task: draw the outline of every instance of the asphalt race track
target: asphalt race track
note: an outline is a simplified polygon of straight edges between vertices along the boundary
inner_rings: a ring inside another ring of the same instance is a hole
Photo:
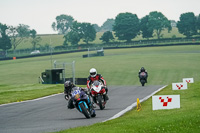
[[[94,118],[86,119],[84,115],[80,113],[75,109],[71,110],[67,108],[67,102],[64,98],[64,94],[60,94],[40,99],[17,103],[4,105],[0,105],[0,133],[34,133],[49,132],[53,132],[71,128],[80,126],[89,125],[99,122],[105,121],[117,114],[132,104],[136,102],[137,98],[142,99],[164,86],[159,85],[155,86],[144,86],[146,87],[138,86],[110,86],[108,92],[109,100],[104,110],[100,110],[97,106],[96,111],[97,116]]]

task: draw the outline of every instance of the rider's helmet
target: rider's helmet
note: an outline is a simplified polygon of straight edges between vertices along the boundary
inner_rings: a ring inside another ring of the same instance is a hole
[[[71,81],[67,81],[64,83],[64,87],[67,89],[71,90],[74,86],[72,82]]]
[[[141,72],[145,72],[145,68],[143,67],[141,67]]]
[[[93,77],[95,77],[97,74],[97,70],[95,68],[91,68],[89,72],[90,72],[90,76]]]

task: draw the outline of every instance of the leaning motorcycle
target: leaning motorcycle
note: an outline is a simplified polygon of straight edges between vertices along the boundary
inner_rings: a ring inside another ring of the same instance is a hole
[[[146,82],[147,74],[145,72],[141,72],[139,76],[141,84],[143,85],[141,86],[144,86]]]
[[[73,87],[72,90],[71,97],[73,101],[73,103],[77,110],[85,115],[85,117],[89,119],[89,118],[94,117],[96,116],[95,111],[92,107],[92,105],[91,101],[89,97],[84,91],[79,89],[79,87]]]
[[[99,106],[102,111],[105,107],[106,102],[107,102],[105,94],[106,94],[105,86],[102,84],[103,83],[97,80],[96,80],[92,83],[91,88],[91,92],[93,99],[94,103],[95,103]]]

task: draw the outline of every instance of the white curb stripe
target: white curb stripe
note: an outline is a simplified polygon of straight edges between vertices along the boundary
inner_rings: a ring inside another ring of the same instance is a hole
[[[36,101],[44,99],[58,95],[63,94],[61,93],[57,94],[55,94],[48,96],[35,99],[31,100],[22,101],[18,102],[16,102],[5,104],[0,105],[0,107],[3,106],[10,105],[14,104],[23,103],[34,101]]]
[[[104,121],[101,122],[104,122],[108,121],[114,119],[115,119],[121,116],[132,109],[137,106],[137,102],[133,103],[133,104],[129,106],[125,109],[121,111],[112,117]],[[152,96],[156,93],[158,92],[167,86],[168,85],[166,85],[162,87],[157,90],[144,98],[141,100],[140,99],[140,103],[141,103],[146,100]]]

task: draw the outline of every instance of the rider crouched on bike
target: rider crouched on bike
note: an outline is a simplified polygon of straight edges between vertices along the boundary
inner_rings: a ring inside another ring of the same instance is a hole
[[[140,79],[140,73],[145,72],[147,77],[146,78],[146,84],[147,82],[148,74],[146,69],[143,67],[142,66],[140,70],[139,71],[138,76]]]
[[[97,74],[97,70],[95,68],[91,68],[89,72],[90,72],[90,74],[88,78],[87,79],[87,88],[91,89],[91,84],[96,80],[101,81],[105,87],[106,92],[105,96],[106,100],[109,100],[107,93],[108,93],[108,88],[106,86],[106,82],[104,78],[103,78],[101,74]],[[93,96],[92,98],[94,98]]]
[[[71,109],[75,108],[73,102],[72,98],[71,97],[72,88],[76,87],[76,85],[75,85],[70,81],[66,81],[64,84],[64,89],[65,99],[68,100],[68,108]],[[87,90],[84,88],[79,87],[80,90],[82,90],[87,94],[88,94]]]

